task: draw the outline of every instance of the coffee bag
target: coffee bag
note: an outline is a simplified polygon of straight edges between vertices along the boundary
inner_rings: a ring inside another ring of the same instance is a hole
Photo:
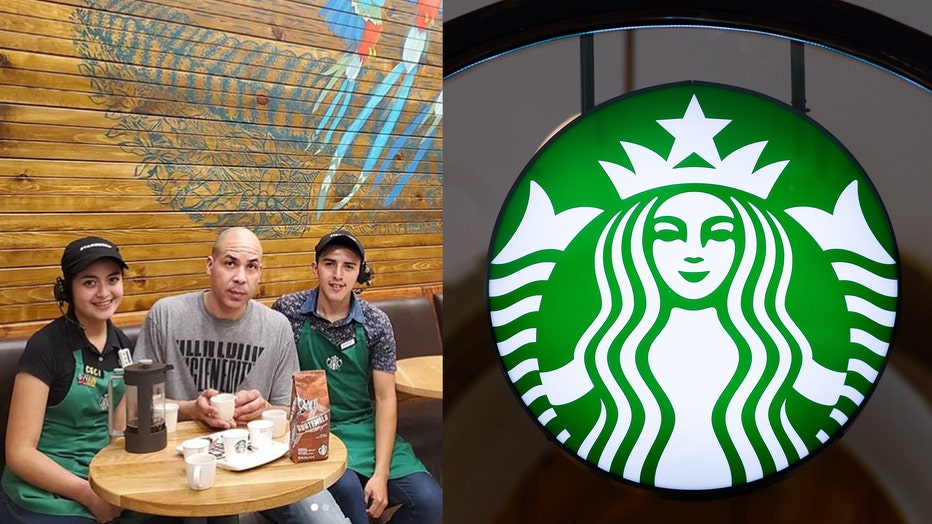
[[[310,370],[293,373],[293,381],[290,413],[290,457],[293,462],[302,462],[326,459],[329,455],[330,405],[325,370]]]

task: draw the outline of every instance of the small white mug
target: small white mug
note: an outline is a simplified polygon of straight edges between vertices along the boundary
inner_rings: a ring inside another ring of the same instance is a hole
[[[208,453],[198,453],[185,458],[188,485],[195,490],[203,490],[212,487],[215,481],[217,458]]]
[[[207,454],[211,443],[209,439],[199,437],[186,440],[182,443],[182,451],[185,458],[187,458],[193,455],[202,453]]]
[[[221,433],[221,438],[224,450],[224,458],[227,460],[235,460],[244,457],[247,452],[249,433],[246,429],[235,428],[226,430]]]
[[[265,410],[262,414],[262,419],[267,420],[271,420],[273,423],[273,431],[272,438],[280,438],[285,434],[287,418],[287,414],[285,410],[276,408]]]
[[[165,418],[166,429],[168,433],[172,433],[176,431],[178,418],[179,407],[178,403],[168,402],[164,404]]]
[[[228,421],[233,419],[235,406],[235,395],[230,393],[220,393],[210,397],[210,402],[218,411],[216,418],[220,420]]]
[[[250,421],[247,425],[249,434],[250,443],[253,448],[258,450],[270,447],[272,443],[274,425],[274,421],[263,419]]]

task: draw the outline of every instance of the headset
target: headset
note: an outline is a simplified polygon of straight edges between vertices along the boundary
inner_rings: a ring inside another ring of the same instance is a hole
[[[80,322],[78,322],[65,313],[62,307],[65,302],[71,304],[72,299],[70,291],[71,280],[60,277],[57,277],[53,287],[54,297],[57,303],[59,309],[66,321],[83,330],[86,328]]]
[[[371,287],[371,281],[375,273],[371,268],[366,262],[362,262],[360,266],[360,270],[356,280],[357,284],[364,284]]]
[[[61,277],[57,277],[53,287],[54,297],[60,307],[66,302],[71,303],[70,282]]]

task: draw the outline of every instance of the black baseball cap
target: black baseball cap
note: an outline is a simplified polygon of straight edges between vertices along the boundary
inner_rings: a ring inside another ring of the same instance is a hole
[[[360,241],[350,232],[344,229],[337,229],[326,235],[320,239],[315,248],[315,259],[319,257],[323,250],[332,244],[342,245],[350,248],[356,251],[360,255],[361,263],[365,261],[364,249]]]
[[[61,261],[61,268],[64,275],[73,276],[87,267],[92,263],[102,258],[113,258],[124,270],[129,268],[123,260],[117,246],[103,238],[91,236],[73,241],[65,249]]]

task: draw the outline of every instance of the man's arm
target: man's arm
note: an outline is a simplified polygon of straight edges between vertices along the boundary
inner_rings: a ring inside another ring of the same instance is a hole
[[[379,517],[387,505],[388,501],[387,487],[396,432],[397,422],[397,402],[395,388],[395,379],[393,373],[374,370],[373,379],[375,406],[375,465],[373,475],[367,483],[364,489],[367,501],[372,500],[367,511],[373,518]]]
[[[269,403],[277,407],[283,407],[290,409],[293,374],[299,370],[299,365],[295,339],[288,321],[284,318],[283,327],[279,334],[278,344],[281,349],[280,358],[270,389]]]
[[[144,359],[150,359],[154,362],[164,362],[165,351],[163,345],[161,335],[158,328],[159,324],[156,318],[159,314],[158,310],[159,306],[158,302],[151,307],[144,320],[137,339],[133,352],[133,358],[134,362]]]
[[[160,324],[158,317],[160,316],[161,304],[157,301],[149,310],[142,324],[133,352],[133,361],[137,362],[146,359],[161,363],[165,362],[165,351],[162,335],[159,328]],[[196,400],[184,399],[168,399],[179,404],[178,420],[198,420],[199,416],[195,406]]]

